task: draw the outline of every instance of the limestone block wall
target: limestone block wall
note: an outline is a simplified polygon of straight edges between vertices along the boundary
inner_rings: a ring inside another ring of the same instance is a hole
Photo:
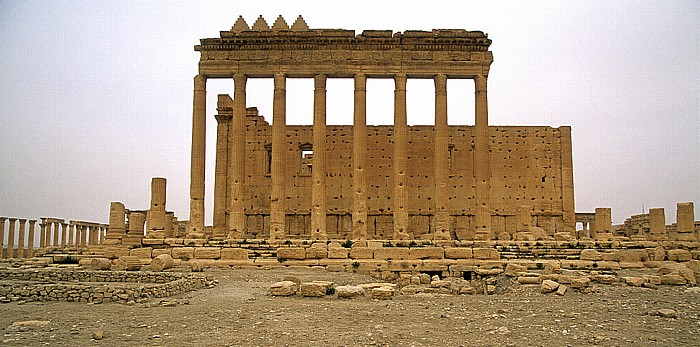
[[[563,159],[571,160],[571,153],[562,144],[562,139],[570,141],[569,127],[554,128],[545,126],[490,126],[490,132],[492,225],[496,235],[509,240],[516,229],[515,212],[521,206],[527,206],[533,217],[532,225],[541,227],[550,235],[565,227],[563,220],[565,199],[573,200],[573,189],[564,189]],[[271,179],[271,125],[250,109],[246,120],[245,207],[247,229],[244,238],[269,238],[269,222]],[[393,126],[367,126],[366,189],[368,213],[368,239],[391,239],[393,231]],[[286,132],[285,165],[285,187],[287,218],[286,234],[293,238],[310,238],[311,208],[313,126],[287,126]],[[352,126],[327,126],[326,201],[328,237],[332,239],[344,239],[352,236],[351,214],[353,205],[352,196],[353,151]],[[408,130],[407,166],[409,229],[412,237],[418,239],[433,232],[434,196],[434,126],[411,126]],[[453,237],[464,239],[469,238],[468,231],[473,229],[475,205],[474,158],[474,126],[449,126],[448,199]]]

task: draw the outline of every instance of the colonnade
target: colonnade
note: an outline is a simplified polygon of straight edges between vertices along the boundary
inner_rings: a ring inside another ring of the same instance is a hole
[[[52,218],[41,218],[40,227],[37,231],[36,225],[39,220],[19,218],[0,217],[0,258],[30,258],[34,255],[35,245],[41,248],[83,248],[88,246],[101,244],[108,225],[96,223],[79,221],[66,221],[62,219]],[[38,233],[39,241],[37,245],[36,238]],[[4,236],[7,228],[7,237]]]
[[[217,118],[216,180],[214,194],[214,229],[227,238],[241,238],[245,229],[246,218],[244,207],[246,144],[245,140],[246,86],[248,75],[237,73],[232,76],[234,84],[233,115],[231,121],[225,117]],[[488,125],[487,80],[486,75],[475,75],[475,142],[474,149],[475,223],[476,239],[491,239],[489,143]],[[450,218],[448,206],[449,142],[447,115],[447,74],[438,73],[433,75],[416,77],[433,79],[435,83],[435,154],[434,239],[450,239]],[[270,208],[270,240],[285,238],[285,220],[286,214],[284,150],[286,139],[286,74],[273,74],[274,82]],[[194,79],[190,206],[190,219],[187,231],[187,238],[205,238],[204,217],[206,118],[206,76],[199,74]],[[354,77],[353,152],[353,202],[352,213],[353,239],[367,239],[367,190],[365,172],[367,147],[366,96],[367,74],[357,72]],[[326,198],[326,82],[329,76],[325,74],[314,74],[313,151],[311,233],[312,239],[327,239],[325,202]],[[394,200],[394,239],[409,239],[407,195],[407,131],[406,88],[408,75],[401,73],[391,75],[395,82],[394,105],[394,151],[393,156]],[[233,122],[230,128],[226,127],[228,121]],[[229,147],[229,152],[220,149]],[[226,210],[230,215],[226,221]]]

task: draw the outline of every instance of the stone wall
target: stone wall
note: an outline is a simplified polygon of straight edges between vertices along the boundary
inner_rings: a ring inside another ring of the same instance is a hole
[[[180,273],[161,273],[110,271],[102,271],[43,269],[0,269],[0,302],[21,301],[66,301],[99,303],[112,302],[127,303],[131,301],[136,302],[142,302],[152,298],[162,298],[180,294],[210,285],[212,281],[211,277],[202,274]]]

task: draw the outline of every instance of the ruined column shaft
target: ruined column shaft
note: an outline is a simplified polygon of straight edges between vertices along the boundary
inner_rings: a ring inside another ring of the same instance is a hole
[[[167,179],[160,177],[153,177],[151,181],[151,197],[150,206],[146,214],[146,233],[150,239],[160,239],[165,238],[166,211],[167,193]],[[131,218],[134,213],[130,213],[129,216],[130,225],[128,234],[132,237],[137,236],[131,232],[137,229],[131,229]],[[140,230],[140,237],[144,237],[143,223],[141,223]]]
[[[681,203],[677,203],[676,218],[676,238],[680,241],[698,241],[700,237],[695,231],[695,223],[694,206],[693,202],[683,202]]]
[[[274,77],[274,96],[273,113],[272,136],[271,196],[270,209],[270,239],[280,239],[284,237],[285,231],[286,208],[285,185],[285,170],[286,128],[286,77],[282,74],[276,74]]]
[[[666,230],[665,216],[665,212],[663,208],[650,208],[649,211],[649,218],[650,234],[651,240],[655,241],[668,240],[668,234]]]
[[[15,230],[16,218],[10,218],[8,219],[9,223],[8,231],[7,250],[7,257],[5,258],[14,258],[15,236]]]
[[[574,194],[573,171],[572,153],[571,128],[567,126],[560,127],[561,139],[561,156],[562,196],[563,220],[566,228],[572,231],[575,231],[575,215]]]
[[[434,214],[434,223],[435,227],[434,236],[435,239],[450,239],[450,222],[448,206],[448,191],[447,187],[449,171],[448,164],[449,147],[447,115],[447,77],[443,74],[439,74],[434,77],[435,87],[435,114],[434,137],[434,201],[435,205]]]
[[[200,238],[204,237],[204,208],[205,174],[206,136],[206,76],[202,75],[197,75],[194,79],[193,108],[192,135],[191,162],[190,208],[190,220],[188,225],[187,238]]]
[[[27,258],[31,258],[33,257],[33,253],[35,238],[35,225],[37,221],[35,220],[29,220],[28,240],[27,245],[27,249],[26,256]]]
[[[19,219],[19,225],[18,238],[17,245],[18,250],[17,257],[20,258],[24,258],[25,239],[25,235],[26,219]]]
[[[228,238],[233,239],[238,239],[243,238],[245,229],[246,219],[244,206],[245,186],[246,136],[246,127],[245,123],[246,115],[246,89],[247,77],[242,74],[236,74],[233,76],[234,84],[233,115],[230,130],[233,134],[230,138],[233,142],[229,145],[230,151],[227,164],[231,179],[228,183],[229,195],[229,204]]]
[[[230,116],[218,114],[216,115],[217,125],[216,159],[215,164],[214,201],[214,212],[213,217],[214,237],[227,237],[228,231],[226,218],[227,198],[227,182],[228,160],[228,132]]]
[[[69,225],[68,223],[62,223],[63,231],[61,237],[61,247],[65,248],[67,245],[67,234],[70,232]]]
[[[5,234],[5,224],[6,218],[4,217],[0,217],[0,259],[4,258],[5,254],[4,248],[5,244],[4,242]]]
[[[120,202],[111,202],[110,206],[109,225],[105,239],[105,244],[120,244],[122,240],[126,235],[125,210],[125,206]],[[76,232],[75,239],[76,241],[75,246],[79,245],[79,229],[76,223]]]
[[[328,238],[326,227],[326,139],[326,81],[327,79],[325,75],[315,75],[314,80],[315,85],[314,96],[313,144],[312,171],[312,210],[311,221],[312,239],[317,240],[324,240]]]
[[[59,222],[53,222],[53,244],[51,244],[55,247],[57,247],[59,246],[60,228],[61,223]]]
[[[366,109],[366,76],[363,74],[356,74],[354,80],[355,84],[354,99],[353,143],[353,213],[352,217],[353,231],[353,239],[359,240],[363,240],[367,239],[367,209],[366,192],[365,167],[367,144]]]
[[[484,75],[479,75],[474,78],[475,84],[475,133],[474,166],[476,213],[476,233],[482,233],[487,239],[492,239],[490,208],[490,165],[489,142],[488,117],[487,94],[487,79]]]
[[[69,226],[68,241],[68,247],[76,246],[74,242],[75,240],[74,238],[75,226],[72,222]]]
[[[394,105],[394,149],[393,153],[394,195],[393,227],[394,225],[393,239],[409,239],[408,231],[407,188],[407,160],[408,142],[407,135],[408,131],[407,120],[406,92],[407,76],[404,74],[399,74],[394,77],[395,82]]]

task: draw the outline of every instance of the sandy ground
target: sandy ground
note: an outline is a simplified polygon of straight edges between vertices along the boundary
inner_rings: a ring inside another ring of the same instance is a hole
[[[700,292],[683,286],[661,286],[657,290],[624,286],[593,286],[591,294],[569,291],[565,296],[541,295],[538,286],[513,285],[504,295],[447,296],[422,294],[411,296],[397,296],[391,300],[284,297],[267,296],[267,286],[291,274],[305,281],[326,279],[335,281],[338,285],[377,282],[371,278],[348,273],[331,273],[320,270],[299,269],[273,270],[219,270],[211,272],[220,283],[216,287],[137,305],[52,302],[0,304],[0,326],[2,330],[2,346],[473,346],[700,346]],[[653,314],[660,309],[676,309],[678,318],[664,318]]]

